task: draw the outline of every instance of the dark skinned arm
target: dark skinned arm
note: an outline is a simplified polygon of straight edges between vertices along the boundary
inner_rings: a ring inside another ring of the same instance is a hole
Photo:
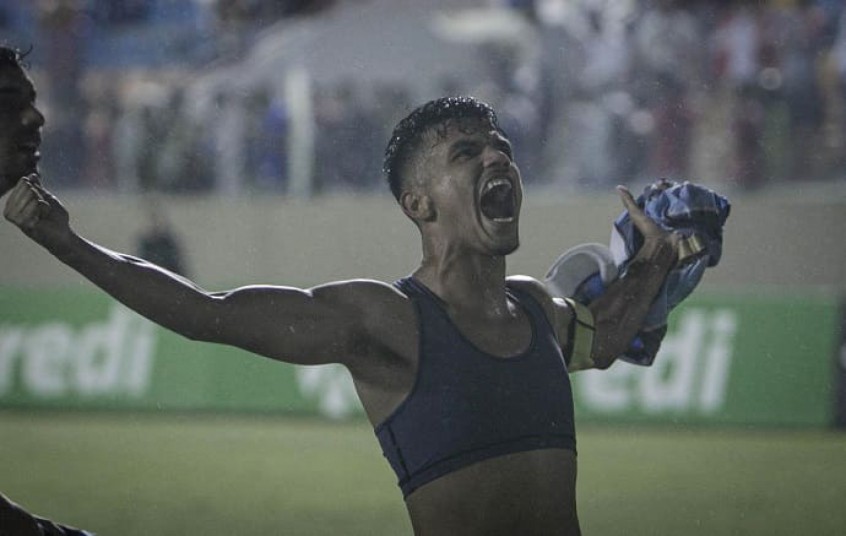
[[[678,257],[679,235],[664,230],[643,213],[629,191],[623,187],[618,187],[619,194],[634,224],[644,237],[644,243],[630,263],[625,276],[613,282],[605,292],[588,306],[595,326],[592,351],[589,359],[578,360],[570,364],[570,370],[579,370],[592,368],[607,369],[627,348],[641,327],[648,312],[669,271],[675,264]]]
[[[120,302],[148,319],[189,339],[231,345],[274,359],[299,364],[341,363],[349,365],[366,345],[369,317],[365,304],[373,304],[374,295],[386,295],[385,284],[373,281],[353,281],[332,283],[309,289],[275,286],[250,286],[224,292],[208,292],[187,279],[139,258],[112,251],[85,239],[71,229],[68,213],[59,201],[41,186],[36,175],[22,180],[12,191],[3,214],[32,239],[45,248],[59,260],[78,272]]]

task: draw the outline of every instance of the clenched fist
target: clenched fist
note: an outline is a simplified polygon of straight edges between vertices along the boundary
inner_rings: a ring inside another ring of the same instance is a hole
[[[37,174],[31,174],[21,179],[11,192],[7,200],[4,211],[4,217],[16,225],[28,236],[46,248],[51,249],[64,243],[70,237],[69,216],[67,211],[60,201],[43,187]]]

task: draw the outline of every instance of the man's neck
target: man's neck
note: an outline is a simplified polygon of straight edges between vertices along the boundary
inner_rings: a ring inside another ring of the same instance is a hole
[[[470,312],[489,316],[498,316],[509,312],[505,291],[505,276],[506,264],[504,256],[490,256],[465,254],[436,256],[430,255],[425,256],[420,266],[413,275],[444,301],[452,310]]]

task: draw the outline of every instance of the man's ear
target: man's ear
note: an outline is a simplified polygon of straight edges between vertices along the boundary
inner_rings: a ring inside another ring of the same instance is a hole
[[[403,212],[414,221],[430,221],[434,219],[435,213],[431,198],[429,196],[416,191],[406,191],[401,194],[400,202]]]

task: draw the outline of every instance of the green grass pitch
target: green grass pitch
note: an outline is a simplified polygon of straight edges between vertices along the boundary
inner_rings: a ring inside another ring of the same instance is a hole
[[[0,490],[38,514],[97,532],[99,536],[240,535],[410,535],[410,530],[398,488],[368,426],[361,422],[340,424],[314,420],[280,417],[126,414],[35,413],[0,411]],[[827,431],[585,426],[579,427],[579,511],[585,535],[842,535],[846,529],[846,434]]]

